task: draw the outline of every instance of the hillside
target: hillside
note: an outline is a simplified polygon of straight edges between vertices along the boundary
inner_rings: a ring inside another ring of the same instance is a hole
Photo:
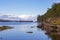
[[[59,24],[60,26],[60,3],[56,3],[54,4],[53,4],[51,8],[48,8],[47,12],[43,15],[42,16],[38,16],[37,21],[38,19],[38,22],[42,22],[43,20],[43,22],[47,22],[53,24]],[[40,21],[39,21],[39,20],[40,20]]]

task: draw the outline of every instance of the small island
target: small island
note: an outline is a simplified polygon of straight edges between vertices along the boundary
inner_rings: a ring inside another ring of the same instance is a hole
[[[0,31],[7,30],[8,29],[12,29],[14,27],[6,26],[0,26]]]

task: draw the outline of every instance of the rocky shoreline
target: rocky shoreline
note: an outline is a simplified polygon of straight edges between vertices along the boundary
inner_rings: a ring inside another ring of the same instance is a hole
[[[46,23],[39,23],[37,27],[43,29],[41,30],[45,30],[47,32],[44,34],[55,34],[60,35],[60,25],[53,25]]]

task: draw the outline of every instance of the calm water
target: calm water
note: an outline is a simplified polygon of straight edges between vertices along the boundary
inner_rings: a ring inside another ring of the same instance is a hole
[[[47,34],[46,36],[45,31],[41,30],[42,29],[37,28],[37,23],[35,22],[0,22],[0,26],[8,26],[15,27],[13,29],[3,30],[5,31],[0,31],[0,40],[2,39],[3,40],[51,40],[51,39]],[[31,33],[26,33],[28,32],[33,32]]]

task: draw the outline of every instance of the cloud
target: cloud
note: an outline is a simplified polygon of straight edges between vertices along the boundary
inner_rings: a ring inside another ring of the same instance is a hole
[[[22,20],[36,20],[37,16],[36,18],[36,15],[22,15],[18,16],[10,15],[0,15],[0,19],[9,20],[19,20],[17,21]]]
[[[19,18],[20,16],[21,20],[36,20],[37,16],[35,15],[20,15]]]

